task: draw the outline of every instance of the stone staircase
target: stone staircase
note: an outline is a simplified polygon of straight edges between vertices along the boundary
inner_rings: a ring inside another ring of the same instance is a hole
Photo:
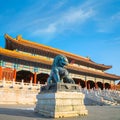
[[[84,103],[87,105],[109,105],[113,106],[116,105],[120,105],[120,91],[110,90],[90,90],[84,89],[80,91],[85,94],[85,98]]]
[[[115,101],[114,102],[107,100],[103,100],[103,101],[105,104],[106,105],[114,106],[115,105],[120,105],[120,104]]]

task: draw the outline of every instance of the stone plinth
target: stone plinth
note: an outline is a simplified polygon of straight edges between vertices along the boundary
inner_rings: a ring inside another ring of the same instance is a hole
[[[85,106],[83,102],[84,100],[84,94],[83,94],[80,92],[70,92],[62,91],[59,91],[55,92],[50,92],[46,93],[42,92],[41,93],[37,95],[37,101],[35,109],[35,112],[37,112],[45,116],[50,117],[56,118],[65,117],[72,117],[76,116],[87,115],[88,113],[88,111],[87,111]]]

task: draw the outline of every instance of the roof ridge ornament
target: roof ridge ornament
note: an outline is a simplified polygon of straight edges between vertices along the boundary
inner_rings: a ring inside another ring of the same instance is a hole
[[[16,38],[18,41],[22,39],[22,35],[18,35]]]

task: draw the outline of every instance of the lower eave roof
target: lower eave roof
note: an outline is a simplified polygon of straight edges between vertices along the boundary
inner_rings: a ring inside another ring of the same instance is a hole
[[[0,55],[7,56],[13,58],[15,58],[27,61],[35,62],[44,64],[48,65],[52,65],[53,60],[49,60],[46,58],[41,57],[37,56],[33,56],[28,54],[21,53],[14,51],[9,50],[1,48],[0,49]],[[93,70],[89,70],[82,68],[69,64],[69,65],[65,67],[68,69],[78,71],[84,73],[93,75],[97,76],[97,75],[102,77],[106,77],[111,79],[114,80],[119,80],[120,78],[120,76],[115,75],[113,74],[109,74],[104,72],[100,72]]]

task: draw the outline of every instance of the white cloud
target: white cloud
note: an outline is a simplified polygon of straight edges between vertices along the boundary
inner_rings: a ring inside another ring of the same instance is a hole
[[[67,1],[68,0],[64,1],[66,0],[60,0],[59,2],[58,0],[58,4],[57,2],[53,7],[54,10],[58,9],[65,5],[65,4]]]
[[[48,22],[48,23],[47,27],[43,28],[38,28],[34,33],[35,35],[40,34],[47,34],[45,33],[51,34],[55,34],[57,32],[62,32],[67,29],[74,26],[74,25],[78,25],[82,24],[87,20],[93,16],[95,12],[91,8],[86,10],[87,9],[83,10],[85,9],[81,9],[81,7],[77,7],[79,8],[72,8],[65,12],[66,13],[61,13],[60,15],[56,15],[57,19],[56,18],[52,20],[54,21]]]
[[[31,6],[27,8],[27,7],[21,10],[23,11],[18,12],[18,14],[9,20],[9,21],[6,25],[6,29],[9,28],[9,33],[12,32],[10,33],[20,32],[24,30],[25,31],[33,36],[44,36],[46,37],[47,35],[52,36],[56,35],[58,33],[64,33],[64,31],[72,29],[77,26],[77,27],[81,28],[83,24],[93,17],[95,14],[95,12],[93,8],[92,7],[92,3],[95,3],[87,1],[82,3],[84,4],[80,4],[76,6],[72,5],[67,7],[63,10],[59,8],[61,8],[64,6],[66,6],[68,1],[67,2],[63,0],[59,2],[57,2],[49,7],[52,9],[46,10],[46,6],[49,6],[49,2],[40,2],[36,3]]]
[[[34,34],[50,34],[56,32],[56,25],[54,24],[49,24],[49,26],[47,28],[39,29],[34,32]]]
[[[93,13],[94,13],[92,9],[88,9],[87,11],[83,10],[80,8],[79,9],[71,10],[63,16],[63,21],[65,21],[70,24],[73,23],[77,23],[75,22],[82,23],[83,22],[93,15]],[[62,19],[61,20],[62,22]]]

